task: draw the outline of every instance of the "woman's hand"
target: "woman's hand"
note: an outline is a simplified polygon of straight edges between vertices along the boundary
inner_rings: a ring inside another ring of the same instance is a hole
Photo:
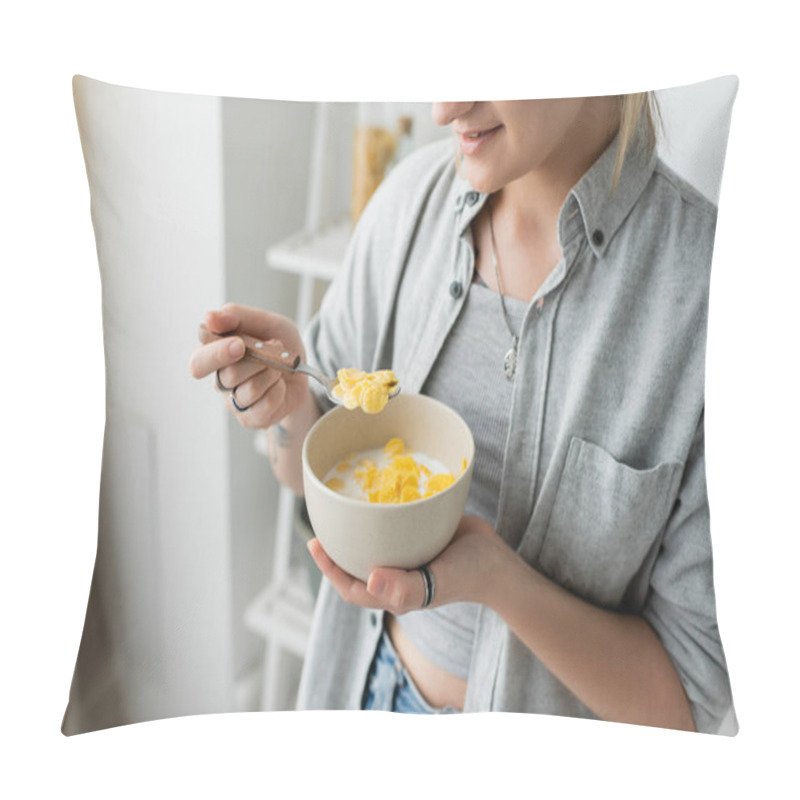
[[[244,343],[235,333],[248,334],[261,340],[278,340],[283,347],[305,359],[305,352],[300,334],[293,322],[286,317],[246,306],[227,304],[220,310],[207,312],[205,319],[206,328],[213,334],[234,334],[221,339],[213,339],[201,327],[200,332],[201,346],[193,353],[190,363],[190,373],[199,380],[216,372],[219,384],[226,389],[225,400],[228,409],[233,412],[241,425],[247,428],[266,428],[278,422],[306,402],[310,393],[306,377],[269,367],[262,363],[244,358]]]
[[[483,602],[488,589],[504,559],[514,555],[488,522],[473,516],[464,516],[461,520],[451,542],[440,555],[429,564],[436,583],[435,596],[430,608],[458,601]],[[328,557],[317,539],[313,539],[308,546],[309,551],[320,569],[345,601],[368,608],[380,608],[396,615],[421,608],[425,594],[423,578],[419,571],[390,568],[377,568],[372,571],[366,583],[346,573]]]

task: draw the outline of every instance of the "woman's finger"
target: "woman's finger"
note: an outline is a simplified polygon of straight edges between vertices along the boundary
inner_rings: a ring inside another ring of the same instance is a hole
[[[368,593],[385,608],[396,614],[401,614],[422,608],[425,598],[425,581],[420,570],[409,570],[390,568],[376,568],[369,576],[366,586]]]
[[[256,308],[233,303],[228,303],[218,310],[207,312],[205,316],[205,324],[212,332],[217,334],[241,332],[262,340],[277,338],[281,339],[286,335],[296,330],[295,324],[287,318],[275,313]],[[293,344],[291,341],[285,344]]]
[[[249,366],[244,361],[241,365],[237,365],[219,371],[219,379],[223,386],[229,391],[235,390],[237,403],[241,406],[254,406],[282,379],[283,373],[277,369],[266,368],[262,365]]]
[[[193,377],[198,379],[203,378],[215,372],[238,362],[244,357],[244,345],[241,339],[237,337],[232,337],[219,340],[200,346],[193,354],[190,360],[190,372]]]
[[[350,575],[337,566],[328,556],[315,537],[308,543],[308,549],[324,576],[325,575],[342,598],[347,602],[364,607],[373,608],[381,608],[382,606],[367,590],[365,583]]]
[[[248,428],[267,428],[284,417],[286,413],[286,385],[279,370],[267,370],[256,377],[237,386],[227,397],[228,408],[236,413],[237,419],[242,426]]]
[[[223,391],[231,391],[240,387],[244,389],[247,385],[248,404],[252,404],[285,374],[279,370],[271,368],[253,359],[246,358],[234,364],[217,370],[217,380],[215,386]]]
[[[213,333],[215,335],[230,334],[242,329],[241,321],[238,315],[231,306],[220,309],[206,312],[204,319],[206,330],[201,326],[199,334],[201,341],[207,341]]]
[[[401,614],[421,608],[425,597],[425,582],[419,570],[408,570],[389,568],[377,568],[372,571],[366,584],[345,572],[332,561],[315,537],[308,545],[309,551],[320,569],[343,599],[350,603],[369,608],[380,608],[396,614]]]

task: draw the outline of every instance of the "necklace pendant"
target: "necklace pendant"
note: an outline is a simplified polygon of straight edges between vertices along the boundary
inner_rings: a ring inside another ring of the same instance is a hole
[[[504,360],[504,369],[506,377],[509,381],[513,380],[515,375],[517,364],[517,346],[518,342],[515,336],[512,346],[505,355]]]

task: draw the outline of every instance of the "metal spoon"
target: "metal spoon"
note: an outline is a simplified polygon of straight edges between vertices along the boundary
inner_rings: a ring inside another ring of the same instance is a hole
[[[203,344],[235,335],[243,340],[245,347],[245,357],[258,361],[272,367],[292,373],[301,373],[317,381],[324,387],[327,397],[335,404],[342,405],[344,400],[333,393],[333,389],[338,383],[338,378],[331,377],[303,362],[298,355],[291,353],[272,340],[262,341],[246,334],[233,332],[218,334],[212,332],[202,323],[200,329],[200,339]],[[401,391],[398,381],[390,384],[389,399],[394,397]]]

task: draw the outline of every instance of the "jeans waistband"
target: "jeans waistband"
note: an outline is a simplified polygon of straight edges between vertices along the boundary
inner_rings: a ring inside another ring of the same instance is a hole
[[[365,709],[397,711],[403,713],[443,714],[458,713],[458,709],[451,707],[435,707],[426,701],[404,666],[393,645],[388,634],[385,630],[379,641],[367,681],[367,690],[364,705]]]

